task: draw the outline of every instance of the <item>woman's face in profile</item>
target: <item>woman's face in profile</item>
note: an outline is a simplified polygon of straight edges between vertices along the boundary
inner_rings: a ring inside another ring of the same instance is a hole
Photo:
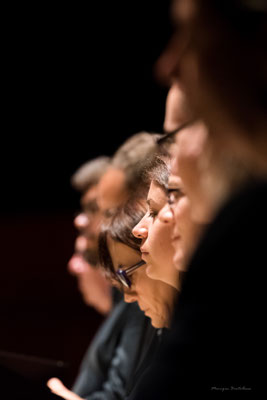
[[[171,244],[172,227],[168,224],[163,223],[159,218],[159,213],[166,203],[167,199],[165,191],[156,182],[152,181],[150,187],[147,199],[147,212],[133,230],[133,234],[137,237],[142,239],[142,241],[140,249],[142,253],[142,259],[147,263],[146,273],[150,278],[160,280],[178,289],[179,285],[178,279],[179,275],[178,271],[174,268],[173,263],[174,250]]]
[[[147,276],[145,269],[146,269],[146,265],[144,264],[130,275],[131,285],[131,289],[124,288],[124,298],[127,303],[137,302],[140,308],[151,320],[152,327],[159,328],[168,327],[170,322],[176,296],[178,292],[172,287],[160,281],[153,280]],[[108,240],[108,244],[109,250],[113,264],[115,270],[121,269],[125,269],[137,263],[141,260],[141,255],[139,253],[123,243],[117,242],[109,237]]]

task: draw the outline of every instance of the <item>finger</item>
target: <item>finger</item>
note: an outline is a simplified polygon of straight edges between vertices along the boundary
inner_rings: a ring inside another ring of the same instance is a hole
[[[52,392],[59,396],[60,396],[66,400],[82,400],[81,397],[80,397],[66,388],[61,381],[57,378],[51,378],[47,383],[47,385]]]

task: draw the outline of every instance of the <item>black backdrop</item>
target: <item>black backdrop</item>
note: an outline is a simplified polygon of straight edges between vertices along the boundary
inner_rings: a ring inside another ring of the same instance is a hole
[[[69,179],[76,168],[90,158],[103,154],[111,155],[122,142],[133,133],[143,130],[158,131],[162,129],[166,91],[154,78],[153,67],[168,39],[170,32],[168,1],[135,0],[120,2],[103,1],[88,3],[86,8],[79,4],[58,6],[38,5],[27,8],[24,4],[5,11],[4,44],[2,61],[3,111],[1,143],[1,181],[0,236],[2,252],[1,279],[1,318],[0,349],[69,361],[72,366],[70,384],[81,357],[102,319],[97,313],[84,305],[77,290],[75,280],[66,273],[67,260],[71,256],[75,234],[72,224],[72,215],[79,205],[79,196],[70,188]]]

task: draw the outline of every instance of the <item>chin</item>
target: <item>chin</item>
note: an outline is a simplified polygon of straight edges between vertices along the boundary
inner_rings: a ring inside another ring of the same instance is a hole
[[[148,266],[147,264],[146,270],[146,274],[149,278],[153,279],[157,279],[155,277],[155,272],[153,267],[150,263]]]
[[[163,324],[158,321],[154,322],[156,321],[151,320],[151,324],[154,328],[159,329],[160,328],[164,328],[164,324]]]
[[[155,318],[151,318],[151,324],[154,328],[158,329],[163,328],[168,328],[169,326],[169,324],[165,321],[161,319]]]

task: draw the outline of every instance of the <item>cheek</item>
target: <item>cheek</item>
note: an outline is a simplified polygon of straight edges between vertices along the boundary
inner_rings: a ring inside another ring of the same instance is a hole
[[[183,225],[188,225],[186,224],[190,223],[190,217],[191,213],[190,206],[188,199],[185,197],[178,201],[178,203],[175,208],[174,213],[176,223]]]
[[[150,245],[151,243],[151,250],[153,249],[154,253],[161,258],[165,256],[166,252],[170,246],[170,241],[172,233],[172,224],[167,224],[157,220],[154,224],[153,229],[151,232],[150,241],[151,239]]]
[[[142,269],[136,271],[133,276],[132,281],[134,285],[135,291],[136,291],[138,295],[142,297],[149,289],[149,282],[151,281],[146,274],[145,268],[144,266],[140,268]]]

